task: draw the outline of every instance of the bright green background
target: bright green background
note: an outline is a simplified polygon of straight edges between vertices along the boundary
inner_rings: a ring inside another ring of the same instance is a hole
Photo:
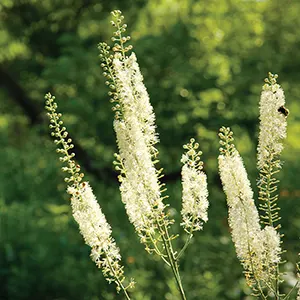
[[[156,113],[161,142],[159,146],[161,165],[165,170],[173,215],[180,224],[180,159],[183,145],[193,136],[198,140],[204,153],[205,170],[208,176],[210,197],[209,221],[204,227],[204,231],[197,234],[181,263],[183,281],[189,299],[251,299],[242,274],[242,269],[236,257],[228,228],[226,203],[217,171],[218,142],[217,133],[220,125],[231,126],[235,133],[237,147],[243,156],[252,184],[256,182],[255,156],[258,128],[258,104],[261,87],[268,71],[279,74],[279,81],[284,89],[290,114],[288,118],[288,137],[283,155],[284,162],[280,185],[281,195],[279,204],[282,208],[285,256],[289,263],[286,267],[293,271],[299,249],[300,210],[299,206],[300,134],[300,17],[300,2],[296,0],[177,0],[126,0],[99,1],[94,0],[1,0],[0,9],[0,204],[0,300],[34,299],[69,300],[124,299],[115,293],[114,286],[106,283],[101,273],[89,258],[89,249],[83,242],[72,216],[55,147],[50,137],[46,118],[43,110],[45,93],[50,91],[55,95],[71,135],[84,150],[78,158],[113,229],[113,234],[120,248],[128,277],[135,277],[137,285],[132,294],[132,299],[177,299],[176,288],[170,273],[157,259],[146,254],[125,214],[118,191],[118,185],[112,166],[113,157],[116,147],[112,125],[113,117],[98,57],[97,42],[110,40],[112,30],[109,23],[111,9],[121,9],[125,14],[135,51]]]

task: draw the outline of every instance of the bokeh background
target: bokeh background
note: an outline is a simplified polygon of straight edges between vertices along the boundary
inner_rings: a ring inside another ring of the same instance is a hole
[[[283,267],[287,272],[287,283],[283,287],[283,291],[293,284],[293,274],[300,247],[300,188],[299,183],[300,157],[300,34],[300,2],[296,0],[148,0],[63,0],[0,0],[0,246],[0,300],[32,299],[71,300],[123,299],[122,295],[117,295],[113,285],[108,285],[89,257],[89,248],[84,244],[72,217],[64,177],[48,128],[48,122],[44,110],[44,94],[49,91],[55,94],[69,131],[76,143],[78,161],[82,166],[113,229],[113,234],[120,248],[128,277],[136,277],[137,285],[132,294],[133,299],[177,299],[176,288],[170,273],[157,259],[146,254],[126,216],[119,194],[115,171],[112,166],[113,154],[117,150],[112,126],[113,116],[98,56],[97,44],[101,41],[109,41],[113,30],[109,24],[110,10],[121,9],[125,15],[132,41],[156,115],[161,142],[159,146],[161,165],[165,171],[172,214],[177,221],[174,231],[179,231],[181,198],[180,165],[183,144],[194,136],[200,142],[209,182],[210,202],[209,221],[204,227],[204,231],[197,234],[181,263],[183,281],[189,299],[252,299],[243,279],[242,269],[236,257],[227,222],[227,209],[217,170],[218,141],[217,134],[220,125],[231,126],[235,133],[237,147],[243,157],[254,189],[258,175],[255,167],[258,125],[258,102],[263,81],[269,71],[279,74],[279,82],[284,88],[290,114],[288,118],[288,136],[283,156],[284,165],[280,178],[280,200],[284,246],[287,251],[284,257],[288,262]],[[176,243],[184,242],[181,237]]]

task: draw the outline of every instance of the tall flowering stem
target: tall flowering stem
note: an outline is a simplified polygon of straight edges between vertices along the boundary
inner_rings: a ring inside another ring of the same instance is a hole
[[[233,143],[233,134],[230,128],[221,127],[219,135],[221,147],[219,158],[218,157],[220,174],[224,190],[227,197],[227,202],[229,209],[229,225],[231,229],[232,238],[235,245],[237,255],[243,265],[245,272],[245,276],[248,284],[253,290],[255,296],[260,296],[266,300],[268,294],[265,289],[279,297],[274,281],[277,275],[276,270],[278,264],[280,260],[280,236],[273,227],[267,226],[262,230],[260,225],[258,212],[253,199],[253,194],[242,159],[240,156]]]
[[[260,100],[260,127],[257,157],[258,155],[257,165],[259,172],[259,179],[258,184],[260,205],[259,205],[261,212],[261,219],[263,224],[274,227],[277,231],[281,226],[277,222],[282,218],[278,215],[280,209],[277,205],[278,199],[278,192],[277,192],[279,180],[276,178],[276,174],[280,171],[281,167],[280,155],[283,149],[282,141],[286,138],[286,130],[287,124],[286,120],[289,112],[285,107],[285,99],[283,90],[277,82],[278,75],[274,75],[269,72],[269,77],[265,79],[265,84],[263,87]],[[279,277],[280,273],[278,267],[277,272],[278,274],[276,282],[276,288],[279,293]]]
[[[183,189],[182,194],[182,211],[181,209],[182,220],[181,224],[188,235],[186,242],[178,256],[180,257],[186,249],[192,238],[195,231],[199,231],[203,229],[203,223],[208,221],[208,216],[207,211],[209,204],[208,199],[207,178],[206,174],[202,171],[203,167],[203,163],[200,157],[202,153],[199,149],[199,144],[195,142],[195,138],[191,138],[189,143],[188,143],[182,147],[187,151],[182,156],[181,162],[183,163],[181,174],[182,174],[182,185]]]
[[[80,172],[80,166],[75,162],[74,158],[75,154],[70,151],[74,146],[71,141],[61,119],[61,114],[57,112],[57,104],[54,97],[49,92],[45,97],[47,114],[50,120],[51,135],[55,137],[54,141],[57,146],[57,152],[61,155],[60,160],[66,164],[62,169],[70,175],[65,180],[68,184],[67,192],[71,195],[71,203],[73,216],[79,227],[86,244],[92,248],[90,257],[102,271],[106,279],[110,282],[115,282],[118,292],[122,290],[124,292],[126,299],[130,299],[127,289],[134,286],[133,279],[126,287],[124,284],[125,277],[123,267],[120,263],[121,258],[118,247],[111,235],[111,228],[104,215],[88,182],[82,182],[84,174]]]
[[[203,227],[203,222],[207,222],[208,218],[207,211],[209,205],[208,201],[207,178],[206,174],[202,171],[203,167],[203,163],[200,158],[202,152],[198,150],[200,144],[195,143],[195,139],[192,138],[188,144],[184,145],[184,149],[186,149],[186,153],[183,154],[181,161],[183,163],[182,172],[183,198],[183,203],[181,212],[183,221],[182,224],[185,230],[190,233],[194,231],[200,231]]]
[[[284,93],[280,86],[276,81],[278,76],[269,73],[269,78],[264,79],[266,83],[263,88],[260,100],[260,127],[258,149],[258,162],[257,164],[260,176],[258,185],[259,191],[259,200],[264,201],[260,206],[262,213],[261,217],[264,224],[272,226],[277,229],[281,226],[275,224],[281,219],[278,213],[280,209],[277,205],[278,196],[277,189],[278,180],[274,177],[281,170],[281,163],[279,157],[282,150],[283,146],[281,141],[286,138],[286,128],[287,124],[286,119],[289,111],[284,107],[285,103]]]
[[[172,242],[177,236],[170,233],[170,227],[174,222],[166,212],[167,206],[164,202],[166,189],[161,181],[162,169],[156,169],[158,151],[155,146],[158,141],[158,135],[155,129],[155,117],[146,88],[134,53],[128,54],[132,47],[126,43],[130,40],[130,36],[124,36],[127,25],[122,23],[124,18],[120,11],[113,11],[111,25],[116,28],[112,39],[114,43],[112,48],[105,43],[99,43],[101,65],[104,71],[103,75],[107,78],[106,84],[110,87],[109,93],[115,114],[114,128],[116,133],[119,153],[115,155],[116,161],[114,162],[116,169],[121,172],[119,176],[121,197],[130,220],[146,249],[150,253],[156,253],[172,269],[182,299],[186,300],[179,273],[178,257],[173,248]]]

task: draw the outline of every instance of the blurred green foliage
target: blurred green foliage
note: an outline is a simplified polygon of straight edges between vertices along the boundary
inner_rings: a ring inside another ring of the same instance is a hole
[[[97,42],[110,40],[109,11],[120,8],[125,14],[132,40],[156,114],[161,143],[159,147],[161,163],[165,170],[173,214],[177,221],[178,231],[181,192],[180,179],[180,160],[183,145],[194,135],[200,143],[209,180],[210,201],[209,220],[202,232],[198,234],[182,261],[183,280],[189,299],[251,299],[229,234],[225,198],[221,190],[217,169],[218,142],[217,131],[221,125],[232,126],[236,137],[237,147],[243,155],[253,186],[258,176],[254,165],[257,134],[259,93],[268,71],[280,74],[279,80],[285,91],[290,115],[288,119],[288,137],[283,157],[284,162],[281,183],[282,230],[285,234],[284,245],[287,250],[286,258],[294,267],[299,249],[300,209],[297,201],[300,197],[299,177],[300,133],[300,54],[299,50],[300,2],[296,0],[286,0],[284,5],[281,0],[202,0],[151,0],[106,1],[86,0],[2,0],[0,4],[0,200],[0,300],[37,299],[71,300],[122,299],[104,280],[89,258],[89,249],[84,244],[71,215],[68,197],[54,146],[49,135],[43,109],[44,94],[49,91],[55,94],[69,131],[83,150],[78,157],[105,213],[113,228],[113,234],[119,244],[128,277],[135,277],[138,285],[132,294],[134,299],[176,299],[176,288],[169,272],[153,257],[149,257],[140,244],[125,214],[112,165],[116,145],[112,125],[113,116],[99,65]]]

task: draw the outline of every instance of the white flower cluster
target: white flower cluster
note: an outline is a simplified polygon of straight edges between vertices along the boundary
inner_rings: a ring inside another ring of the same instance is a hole
[[[70,152],[74,147],[70,138],[67,139],[68,133],[65,127],[62,127],[63,122],[61,119],[61,114],[56,112],[57,106],[54,100],[56,98],[49,93],[45,96],[46,102],[46,107],[50,121],[50,129],[52,129],[51,135],[56,137],[55,144],[59,145],[57,152],[61,154],[60,160],[66,163],[62,170],[69,173],[70,177],[65,178],[65,181],[69,183],[67,190],[71,197],[71,203],[74,220],[78,223],[80,231],[87,245],[91,246],[91,258],[96,264],[98,268],[101,268],[104,275],[109,282],[115,282],[117,286],[117,291],[123,290],[127,299],[130,299],[126,290],[134,285],[132,278],[127,287],[123,286],[125,277],[123,268],[120,264],[121,257],[119,249],[111,235],[111,228],[102,212],[100,207],[88,182],[81,182],[84,174],[80,172],[80,167],[73,159],[75,154]]]
[[[139,124],[140,129],[143,134],[146,145],[150,147],[158,142],[158,135],[155,130],[156,129],[155,122],[155,117],[148,93],[143,82],[143,77],[140,71],[134,51],[130,56],[123,59],[116,54],[113,63],[116,79],[118,83],[117,87],[119,96],[120,103],[122,107],[122,112],[127,122],[129,122],[128,118],[135,116]]]
[[[264,85],[260,100],[260,130],[259,134],[258,155],[258,168],[261,169],[264,165],[271,155],[275,156],[281,153],[283,146],[280,141],[286,137],[286,129],[287,125],[286,118],[288,111],[284,106],[285,102],[284,92],[283,91],[279,84],[276,83],[276,75],[269,74],[270,78],[265,80],[269,83]]]
[[[207,178],[206,174],[202,170],[202,163],[200,159],[201,152],[199,150],[197,153],[198,143],[193,144],[195,139],[191,139],[191,143],[184,146],[188,151],[183,155],[181,160],[184,164],[182,168],[182,185],[183,189],[182,196],[182,208],[181,213],[183,221],[182,224],[186,231],[189,232],[200,230],[203,228],[203,222],[208,222],[208,217],[207,210],[209,205],[208,198],[207,182]]]
[[[121,259],[119,249],[111,235],[111,228],[102,212],[100,207],[90,186],[86,181],[78,185],[68,187],[68,193],[71,194],[71,203],[73,215],[74,218],[79,225],[80,231],[84,239],[86,244],[92,248],[91,253],[91,258],[102,271],[109,281],[115,281],[115,277],[120,281],[122,281],[124,277],[123,272],[123,267],[118,263]]]
[[[126,58],[116,55],[113,61],[113,65],[119,104],[121,108],[122,118],[114,121],[114,128],[116,132],[119,151],[118,159],[122,176],[119,176],[121,183],[120,192],[129,218],[139,233],[144,232],[154,232],[157,220],[162,214],[165,206],[162,201],[161,192],[161,186],[158,179],[158,172],[155,167],[155,156],[157,152],[154,146],[158,142],[158,137],[155,131],[155,118],[152,107],[149,101],[149,96],[143,83],[143,79],[136,61],[136,57],[133,52],[131,56]]]
[[[231,228],[232,238],[236,249],[237,255],[242,262],[245,269],[255,276],[256,279],[264,281],[270,280],[271,274],[274,270],[273,267],[277,265],[280,260],[280,239],[279,235],[273,227],[267,226],[262,230],[259,223],[259,215],[253,199],[253,194],[242,159],[236,150],[229,155],[221,155],[218,157],[220,174],[224,190],[227,197],[227,201],[229,209],[229,224]]]
[[[263,245],[264,250],[265,248],[266,263],[268,263],[272,265],[277,265],[280,261],[281,248],[280,245],[281,241],[280,240],[280,234],[271,226],[266,226],[262,231],[261,238]]]

